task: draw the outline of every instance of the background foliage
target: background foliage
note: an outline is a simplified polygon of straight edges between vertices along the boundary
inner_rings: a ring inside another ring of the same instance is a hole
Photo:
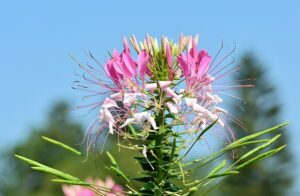
[[[61,185],[51,182],[51,176],[38,172],[34,171],[26,164],[18,160],[12,155],[17,154],[22,154],[47,165],[66,172],[71,173],[83,179],[90,177],[95,177],[103,179],[108,175],[113,176],[113,173],[103,167],[108,164],[109,166],[110,162],[105,154],[106,153],[92,152],[89,155],[89,159],[87,162],[83,157],[79,158],[58,147],[46,142],[41,139],[42,135],[59,140],[75,148],[80,149],[84,152],[85,145],[81,144],[84,136],[84,130],[80,124],[71,120],[69,114],[69,105],[65,102],[60,102],[55,104],[49,113],[47,123],[41,128],[31,130],[30,133],[24,142],[20,143],[13,148],[5,152],[1,155],[3,160],[4,168],[1,172],[5,173],[1,178],[0,190],[2,194],[10,196],[15,195],[29,196],[40,195],[46,196],[58,195],[62,195]],[[125,168],[127,173],[134,173],[139,170],[138,165],[126,158],[133,156],[132,152],[122,149],[119,153],[119,148],[115,148],[116,141],[109,139],[104,149],[109,149],[111,153],[116,155],[120,161],[120,165]]]

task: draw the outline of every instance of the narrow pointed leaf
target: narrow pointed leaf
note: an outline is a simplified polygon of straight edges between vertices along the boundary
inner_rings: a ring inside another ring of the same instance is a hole
[[[60,171],[49,167],[32,167],[32,169],[42,172],[46,173],[51,174],[58,177],[66,180],[79,181],[80,181],[79,178],[77,178],[71,175]]]
[[[82,153],[75,149],[63,143],[53,139],[43,136],[42,135],[42,139],[46,140],[48,142],[63,148],[67,150],[68,151],[72,152],[73,153],[80,156],[82,155]]]
[[[226,160],[223,160],[220,165],[219,165],[210,172],[207,176],[208,177],[212,176],[213,175],[222,169],[226,166],[227,162]]]
[[[278,134],[266,143],[255,148],[251,150],[242,156],[238,161],[240,161],[247,158],[248,157],[256,153],[257,152],[262,150],[266,148],[276,141],[281,135],[282,134]]]
[[[239,170],[243,168],[248,165],[249,165],[254,162],[260,160],[262,160],[275,154],[282,150],[287,146],[285,145],[284,145],[280,147],[279,148],[268,151],[257,156],[242,164],[236,167],[238,168],[235,169]]]
[[[90,186],[91,184],[85,182],[79,181],[66,180],[60,179],[52,179],[51,181],[53,182],[65,184],[72,185],[77,185],[86,186]]]
[[[208,178],[215,178],[224,177],[224,176],[237,174],[240,172],[236,171],[226,171],[228,172],[224,172],[222,173],[209,176]]]
[[[258,132],[242,138],[230,144],[229,146],[234,146],[234,145],[242,143],[252,139],[256,138],[265,134],[270,133],[279,129],[287,125],[289,123],[287,122],[282,124],[281,124],[265,130],[263,131]]]

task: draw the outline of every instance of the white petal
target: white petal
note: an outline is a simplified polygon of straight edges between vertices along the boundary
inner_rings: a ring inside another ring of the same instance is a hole
[[[145,158],[153,170],[154,170],[154,168],[150,162],[147,157],[147,146],[143,145],[143,148],[142,153]]]
[[[178,99],[182,98],[174,92],[171,88],[168,87],[165,89],[168,95],[168,96]]]
[[[137,121],[138,123],[142,123],[147,117],[148,113],[146,112],[138,112],[140,113],[135,113],[133,116],[136,122]]]
[[[228,111],[222,108],[218,107],[214,107],[215,111],[218,112],[224,113],[228,113]]]
[[[120,126],[120,128],[122,128],[126,126],[134,121],[134,118],[130,118],[126,119],[126,120],[123,125]]]
[[[225,125],[225,123],[220,119],[219,118],[217,122],[220,126],[224,127]]]
[[[118,107],[117,103],[113,100],[109,98],[106,98],[101,107],[103,108]]]
[[[197,103],[197,99],[195,98],[184,98],[186,103],[188,107],[192,107],[193,105]]]
[[[184,93],[185,91],[185,89],[179,89],[179,93]]]
[[[154,129],[158,129],[156,125],[155,120],[151,117],[150,113],[146,112],[142,112],[134,114],[134,118],[136,122],[137,121],[139,123],[143,123],[145,119],[146,120],[149,122],[150,122],[150,123]]]
[[[201,128],[204,130],[207,126],[206,122],[205,124],[204,122],[202,125],[201,123]]]
[[[193,107],[192,105],[194,111],[197,112],[199,112],[204,113],[208,111],[203,107],[200,105],[196,103],[194,105],[193,103]]]
[[[104,110],[104,119],[103,120],[107,122],[110,122],[115,123],[115,121],[112,115],[109,111],[108,109],[104,108],[103,112]]]
[[[214,100],[214,97],[211,93],[207,92],[206,93],[206,97],[210,100]]]
[[[164,90],[171,84],[171,81],[160,81],[158,82],[161,89]]]
[[[120,92],[116,93],[113,94],[109,96],[111,97],[111,98],[115,100],[121,100],[122,98],[122,93]]]
[[[126,107],[130,107],[135,100],[136,100],[137,94],[138,93],[125,93],[124,96],[123,103]]]
[[[210,82],[215,80],[215,78],[209,75],[207,77],[208,82],[209,80]]]
[[[220,103],[224,101],[217,95],[214,95],[214,99],[212,100],[216,103]]]
[[[147,146],[143,145],[143,148],[142,153],[145,158],[147,158]]]
[[[178,111],[174,104],[169,102],[167,102],[167,105],[171,113],[176,114],[178,113]]]
[[[157,83],[148,83],[150,84],[146,84],[144,90],[147,91],[152,91],[156,89],[157,87]]]
[[[151,124],[154,129],[158,129],[158,126],[157,128],[156,123],[154,119],[149,115],[148,115],[147,119]]]
[[[112,134],[113,134],[113,130],[114,132],[113,128],[114,124],[111,122],[109,122],[109,133]]]

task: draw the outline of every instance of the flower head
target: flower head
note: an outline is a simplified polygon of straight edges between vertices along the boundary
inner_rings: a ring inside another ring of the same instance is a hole
[[[141,127],[141,135],[147,136],[149,131],[157,131],[160,125],[166,121],[158,119],[160,111],[165,111],[173,115],[168,122],[180,122],[187,133],[194,132],[199,132],[216,120],[221,128],[227,126],[225,117],[229,113],[219,106],[224,101],[219,95],[215,82],[229,73],[236,71],[236,69],[225,70],[229,66],[221,67],[219,66],[229,55],[215,63],[207,51],[197,49],[198,37],[185,36],[181,35],[177,44],[163,36],[160,47],[155,38],[147,35],[145,40],[139,43],[133,35],[130,39],[131,43],[137,53],[136,58],[132,56],[127,40],[123,38],[124,50],[120,53],[115,49],[109,60],[103,65],[106,74],[111,82],[105,82],[101,79],[97,79],[102,75],[94,76],[99,72],[92,68],[83,68],[90,77],[85,76],[85,80],[105,90],[108,95],[104,102],[97,102],[94,108],[98,107],[100,108],[98,120],[97,136],[105,130],[110,134],[117,133],[120,135],[125,135],[127,128],[130,124]],[[94,95],[104,95],[97,90]],[[93,124],[90,129],[95,129]],[[92,59],[96,58],[91,55]]]

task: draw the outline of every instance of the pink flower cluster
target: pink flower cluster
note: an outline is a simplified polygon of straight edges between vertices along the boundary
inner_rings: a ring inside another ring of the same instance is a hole
[[[94,180],[90,178],[86,181],[94,186],[92,187],[94,188],[88,188],[83,186],[75,185],[67,186],[69,185],[64,185],[62,186],[63,192],[65,196],[94,196],[98,195],[117,196],[123,196],[123,190],[122,186],[118,185],[114,181],[111,177],[107,177],[105,181],[99,180],[101,179],[96,179]]]

